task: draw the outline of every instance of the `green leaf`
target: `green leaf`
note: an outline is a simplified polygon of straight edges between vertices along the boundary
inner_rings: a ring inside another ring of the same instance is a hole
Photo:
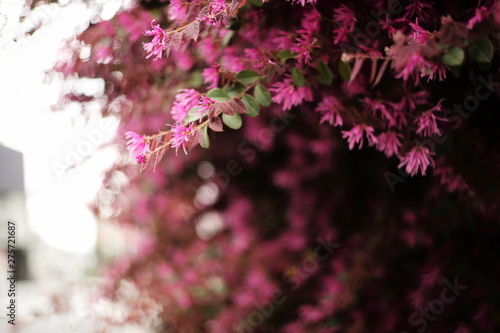
[[[255,87],[254,92],[255,98],[262,106],[266,107],[271,105],[272,104],[272,100],[270,92],[263,86],[263,85],[259,84]]]
[[[296,67],[295,66],[292,70],[292,78],[293,82],[296,87],[301,87],[305,86],[305,80],[304,76],[300,70]]]
[[[332,84],[333,82],[333,74],[329,67],[321,60],[317,60],[317,65],[316,67],[320,74],[318,77],[318,81],[323,84],[328,86]]]
[[[224,37],[222,41],[222,46],[225,47],[227,46],[232,38],[235,34],[235,31],[231,30],[229,30]]]
[[[227,86],[223,88],[223,90],[227,95],[230,98],[232,98],[238,95],[244,91],[245,90],[245,86],[239,83],[236,83],[233,87]]]
[[[464,52],[461,48],[457,47],[454,47],[451,49],[442,56],[442,62],[447,66],[453,67],[462,65],[463,62],[465,57],[465,53]]]
[[[208,134],[208,124],[204,126],[203,126],[201,130],[202,130],[202,137],[203,139],[201,143],[200,142],[201,147],[205,148],[209,148],[210,146],[210,140]]]
[[[218,102],[226,101],[230,98],[229,97],[226,92],[219,88],[215,88],[210,90],[206,93],[206,97],[213,99]]]
[[[491,42],[488,38],[483,38],[472,43],[468,50],[469,56],[474,60],[479,63],[490,63],[492,60],[494,51],[493,46]]]
[[[351,72],[352,72],[350,64],[341,60],[339,63],[338,67],[339,73],[341,77],[344,81],[349,81],[351,76]]]
[[[197,71],[193,71],[190,75],[188,79],[188,86],[195,89],[200,87],[203,83],[203,77],[201,74],[202,72],[198,70]]]
[[[188,112],[184,121],[184,124],[187,124],[200,119],[200,114],[197,113],[197,111],[201,108],[199,107],[192,107]],[[205,115],[204,113],[203,117]]]
[[[236,77],[239,81],[245,85],[249,85],[256,82],[261,79],[260,75],[254,71],[250,70],[243,70],[236,75]]]
[[[258,116],[260,113],[260,108],[259,104],[256,99],[252,96],[248,94],[245,94],[241,99],[246,108],[247,112],[247,115],[253,117]]]
[[[295,58],[298,54],[289,50],[284,50],[277,53],[276,56],[282,63],[284,63],[289,59]]]
[[[241,128],[242,124],[242,120],[241,116],[237,113],[235,113],[232,115],[222,114],[222,120],[225,125],[232,129],[238,130],[237,129]]]

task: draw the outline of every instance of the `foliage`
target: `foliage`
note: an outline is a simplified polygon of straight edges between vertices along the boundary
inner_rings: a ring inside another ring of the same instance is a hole
[[[149,2],[118,14],[114,19],[93,25],[79,37],[82,43],[93,48],[89,59],[74,58],[57,69],[67,75],[104,79],[106,86],[104,114],[121,118],[120,134],[126,135],[128,149],[141,167],[135,166],[125,154],[109,173],[104,187],[115,195],[113,219],[141,229],[145,240],[136,257],[121,258],[110,273],[109,295],[120,295],[120,280],[131,281],[149,303],[129,301],[129,321],[141,321],[145,313],[160,318],[160,332],[378,332],[415,331],[428,325],[428,332],[492,332],[500,326],[498,307],[498,252],[500,160],[498,122],[498,25],[500,18],[493,1],[468,2],[464,1],[379,1],[275,0],[269,1],[175,0],[153,4]],[[452,282],[455,277],[469,288],[431,320],[420,312],[441,295],[445,278]],[[318,260],[317,245],[334,241],[340,245],[333,251],[322,250]],[[131,182],[125,189],[117,179],[125,173]],[[68,100],[89,101],[87,96],[68,95]],[[160,313],[147,312],[161,304]],[[124,149],[123,135],[116,143]]]

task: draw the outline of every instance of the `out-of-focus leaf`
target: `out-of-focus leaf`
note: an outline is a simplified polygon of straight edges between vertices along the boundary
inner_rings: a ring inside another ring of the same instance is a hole
[[[289,59],[295,58],[297,55],[298,54],[289,50],[284,50],[279,52],[276,55],[278,59],[280,59],[281,62],[284,63]]]
[[[328,86],[332,84],[333,82],[333,74],[329,67],[321,60],[318,60],[317,63],[316,68],[319,72],[320,74],[318,77],[318,81],[323,84]]]
[[[454,47],[451,49],[442,56],[443,65],[444,64],[451,67],[458,66],[462,65],[463,62],[465,57],[465,53],[464,52],[461,48],[457,47]]]
[[[229,97],[226,92],[219,88],[215,88],[210,90],[206,93],[206,96],[218,102],[226,101],[230,98]]]
[[[262,85],[261,86],[260,84],[255,87],[254,92],[255,98],[261,105],[266,107],[271,105],[272,104],[272,100],[270,92]]]
[[[469,56],[474,60],[479,63],[490,63],[493,57],[494,50],[491,42],[487,37],[482,39],[478,40],[471,44],[468,50]]]
[[[260,113],[260,107],[258,102],[253,96],[246,94],[242,97],[242,101],[245,106],[247,111],[247,115],[253,117],[258,116]]]
[[[241,128],[242,124],[242,119],[240,115],[236,113],[235,113],[231,116],[226,114],[222,114],[222,120],[225,125],[232,129],[238,130],[237,129]]]
[[[344,81],[349,81],[352,73],[351,67],[349,63],[343,61],[339,61],[338,69],[341,77]]]
[[[301,87],[305,86],[305,78],[301,71],[296,67],[295,66],[292,70],[292,78],[293,82],[296,87]]]
[[[236,75],[236,79],[237,79],[242,83],[245,85],[249,85],[256,82],[261,79],[260,75],[254,71],[250,70],[243,70]]]

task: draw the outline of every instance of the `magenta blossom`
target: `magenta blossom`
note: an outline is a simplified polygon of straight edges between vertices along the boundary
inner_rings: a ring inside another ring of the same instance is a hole
[[[218,86],[220,64],[216,63],[210,67],[203,70],[202,75],[204,79],[204,83],[205,83],[209,86],[206,88],[210,89],[217,88]]]
[[[427,61],[420,53],[414,53],[410,55],[407,61],[401,69],[401,70],[397,76],[396,74],[396,78],[401,78],[407,82],[410,77],[414,76],[415,80],[415,85],[419,84],[419,77],[423,74],[421,73],[426,73],[428,69],[432,67],[432,64]]]
[[[333,126],[343,126],[343,120],[339,112],[339,111],[343,110],[343,106],[339,100],[333,96],[325,96],[321,102],[317,105],[316,112],[322,113],[322,117],[320,120],[320,124],[327,122]]]
[[[476,24],[481,22],[490,16],[490,12],[487,7],[481,6],[480,8],[476,8],[474,17],[473,17],[468,21],[467,26],[468,29],[473,29]]]
[[[166,40],[168,36],[163,29],[161,29],[160,25],[153,25],[155,20],[151,21],[152,30],[145,31],[145,35],[150,36],[154,36],[151,42],[142,44],[144,48],[148,53],[146,58],[150,58],[154,55],[155,56],[154,61],[162,57],[162,53],[166,46]]]
[[[335,37],[334,40],[334,44],[338,44],[338,43],[346,41],[349,33],[353,32],[355,24],[357,20],[354,14],[354,12],[344,5],[341,5],[339,8],[335,9],[333,17],[335,21],[339,24],[339,27],[334,30],[333,31]]]
[[[417,23],[409,23],[409,24],[414,31],[413,33],[414,34],[409,37],[414,39],[421,45],[426,44],[428,40],[435,40],[435,38],[434,34],[426,30],[420,26],[418,24],[418,18],[416,22]]]
[[[221,21],[220,17],[222,13],[228,9],[229,5],[225,0],[211,0],[206,13],[200,18],[197,19],[206,22],[214,26],[218,26],[228,24],[224,21]]]
[[[388,157],[394,155],[399,156],[399,149],[402,145],[401,140],[403,138],[402,134],[391,131],[387,131],[389,132],[382,133],[378,136],[376,149],[383,152]]]
[[[187,153],[187,149],[186,145],[193,136],[194,134],[193,129],[194,123],[190,123],[188,126],[180,125],[167,125],[172,127],[171,131],[172,135],[170,140],[170,144],[172,148],[176,148],[176,154],[178,149],[182,148],[186,155]]]
[[[290,77],[286,76],[283,82],[278,82],[274,84],[269,90],[275,93],[272,99],[274,103],[283,103],[283,108],[285,111],[290,110],[294,106],[300,105],[304,101],[312,101],[313,97],[312,92],[310,88],[306,86],[302,87],[295,87]]]
[[[196,90],[192,89],[181,89],[176,96],[172,107],[170,112],[172,116],[176,123],[176,124],[180,124],[184,123],[184,121],[189,111],[194,107],[198,105],[198,99],[200,95]]]
[[[183,21],[186,20],[188,14],[187,13],[187,9],[189,4],[184,1],[178,0],[171,0],[169,5],[168,8],[168,13],[170,20],[174,21],[175,20]]]
[[[421,174],[425,176],[426,170],[429,165],[434,166],[434,162],[431,155],[435,155],[429,149],[423,146],[417,145],[410,150],[404,157],[400,158],[400,163],[397,168],[400,168],[406,166],[405,171],[412,176],[417,174],[419,170]]]
[[[127,148],[130,152],[132,155],[137,156],[146,154],[149,150],[150,146],[146,139],[141,135],[131,131],[128,131],[124,134],[126,134],[127,143]]]
[[[293,5],[294,4],[302,4],[300,5],[305,6],[307,4],[315,4],[316,2],[316,0],[288,0],[286,1],[291,1]]]
[[[437,117],[432,113],[435,111],[442,111],[442,103],[445,99],[441,99],[434,107],[422,113],[415,121],[418,125],[418,128],[415,133],[430,137],[434,134],[441,135],[441,133],[437,125],[437,121],[435,120],[448,121],[443,118]]]
[[[436,119],[442,119],[437,117],[433,114],[431,110],[430,110],[421,114],[415,121],[418,125],[418,129],[416,131],[417,134],[420,134],[424,136],[430,137],[434,134],[438,135],[438,136],[442,135],[437,125]]]
[[[370,147],[377,143],[377,139],[373,133],[374,127],[363,124],[357,124],[349,131],[342,131],[342,137],[347,139],[349,146],[349,150],[352,150],[357,143],[360,150],[363,146],[363,133],[365,133]]]
[[[196,113],[200,115],[200,117],[199,121],[201,122],[205,114],[212,106],[212,105],[216,103],[216,101],[208,97],[204,96],[200,96],[198,99],[198,103],[197,104],[200,109],[196,111],[198,112]]]
[[[138,164],[143,164],[147,162],[147,156],[143,154],[136,156],[136,160]]]
[[[420,0],[416,0],[418,1],[413,1],[407,6],[406,7],[406,12],[405,16],[406,18],[415,17],[419,18],[423,21],[426,22],[432,17],[432,10],[435,2]]]

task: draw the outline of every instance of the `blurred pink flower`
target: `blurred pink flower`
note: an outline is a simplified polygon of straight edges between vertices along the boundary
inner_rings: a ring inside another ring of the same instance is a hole
[[[415,85],[419,84],[419,79],[422,73],[426,73],[428,69],[432,67],[432,64],[423,58],[422,54],[416,53],[411,54],[399,73],[396,76],[396,78],[401,78],[406,82],[413,75],[415,79]]]
[[[313,97],[312,92],[310,88],[306,86],[302,87],[295,87],[290,76],[286,76],[283,82],[278,82],[273,84],[273,85],[269,90],[275,93],[272,98],[273,102],[278,103],[283,103],[283,110],[290,110],[293,106],[298,106],[304,101],[312,101]]]
[[[176,154],[178,149],[182,148],[186,155],[187,153],[187,149],[186,145],[193,136],[194,135],[193,130],[194,123],[192,121],[188,126],[180,125],[168,125],[172,127],[171,132],[172,132],[172,136],[170,140],[170,144],[172,148],[176,148]]]
[[[360,150],[363,145],[363,133],[365,133],[369,144],[371,147],[377,143],[377,139],[373,133],[374,127],[363,124],[356,124],[351,130],[347,131],[342,131],[342,137],[347,139],[349,146],[349,150],[352,150],[357,143]]]
[[[441,133],[437,125],[436,120],[447,121],[443,118],[437,117],[432,113],[435,111],[442,111],[442,103],[445,99],[441,99],[434,107],[422,113],[415,121],[418,125],[418,129],[416,131],[417,134],[419,134],[430,137],[434,134],[441,135]]]
[[[176,96],[172,107],[170,112],[177,125],[178,124],[182,124],[191,108],[195,107],[198,103],[198,99],[200,95],[196,90],[192,89],[181,89]]]
[[[426,170],[429,165],[434,167],[434,162],[431,155],[435,155],[429,149],[423,146],[417,145],[410,150],[405,156],[400,159],[400,163],[397,168],[405,167],[406,172],[412,176],[416,175],[420,171],[421,175],[426,175]]]
[[[142,44],[144,48],[148,53],[146,58],[150,58],[154,55],[155,56],[154,60],[161,58],[163,51],[165,48],[167,36],[164,30],[159,25],[153,25],[154,19],[151,24],[153,30],[147,30],[145,33],[146,36],[154,36],[151,42]]]
[[[218,87],[220,64],[216,63],[210,67],[203,70],[202,75],[204,79],[204,83],[208,84],[208,89],[212,89]]]
[[[476,8],[475,13],[475,15],[468,21],[467,26],[468,29],[472,29],[474,28],[476,24],[481,22],[490,16],[490,12],[487,7],[481,6],[480,8]]]
[[[414,30],[413,35],[410,35],[410,39],[411,38],[415,39],[418,43],[422,45],[427,43],[428,40],[434,40],[435,38],[434,34],[426,30],[420,26],[418,24],[418,20],[417,18],[416,23],[409,23],[410,27]]]
[[[401,146],[401,139],[404,138],[402,134],[391,131],[387,131],[389,132],[382,133],[378,136],[376,149],[383,152],[388,157],[394,155],[399,156],[399,149]]]
[[[336,97],[332,96],[325,96],[321,102],[317,105],[316,112],[322,113],[322,117],[319,124],[326,122],[333,126],[342,126],[343,122],[342,118],[339,113],[343,108],[342,104]]]
[[[293,5],[298,4],[302,4],[300,5],[305,6],[307,4],[315,4],[316,2],[316,0],[288,0],[286,1],[291,1]]]
[[[136,133],[132,131],[128,131],[125,133],[127,141],[126,144],[127,144],[127,148],[130,152],[131,154],[136,156],[137,157],[144,154],[149,151],[149,144],[142,135]]]
[[[441,134],[436,121],[437,117],[431,112],[433,111],[426,111],[420,115],[415,121],[418,125],[418,129],[416,131],[417,134],[421,134],[421,135],[429,137],[435,134],[440,136]]]

